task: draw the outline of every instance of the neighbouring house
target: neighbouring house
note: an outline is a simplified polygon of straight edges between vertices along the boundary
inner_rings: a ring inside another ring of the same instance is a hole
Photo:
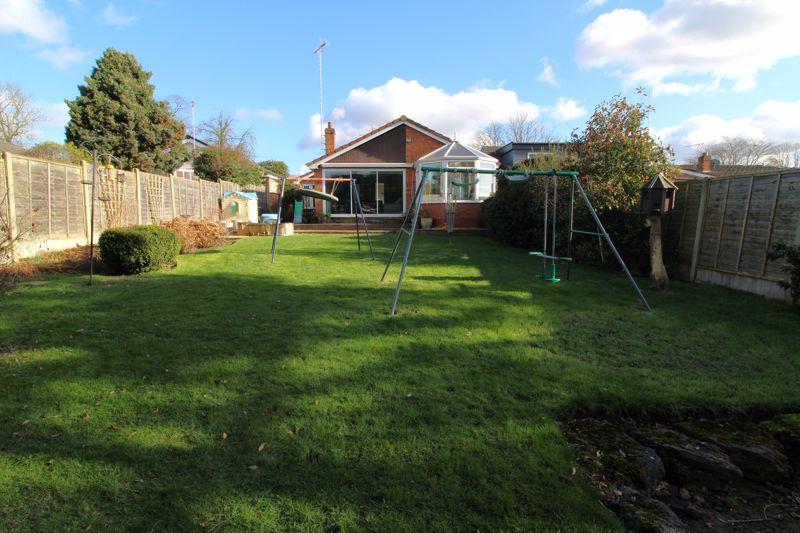
[[[319,201],[306,203],[319,217],[328,212],[333,220],[351,218],[355,212],[349,182],[323,182],[321,178],[354,179],[358,184],[363,211],[367,217],[402,218],[410,208],[413,196],[420,178],[422,164],[429,165],[472,167],[493,170],[497,168],[497,160],[488,154],[469,148],[446,136],[405,116],[401,116],[341,146],[336,146],[336,132],[331,122],[325,130],[325,155],[306,163],[310,171],[296,180],[304,187],[324,191],[339,197],[339,203]],[[484,175],[459,175],[459,182],[469,182],[456,191],[453,199],[456,211],[455,228],[473,228],[481,226],[481,202],[495,191],[495,175]],[[448,173],[433,176],[426,187],[422,207],[424,214],[434,219],[434,226],[443,224],[448,191]]]
[[[720,178],[740,176],[748,176],[762,173],[786,170],[784,167],[765,165],[721,165],[718,161],[713,159],[707,152],[703,152],[698,158],[697,163],[678,165],[678,173],[675,180],[689,180],[707,178]]]
[[[187,134],[184,139],[183,143],[189,153],[189,159],[173,172],[173,176],[189,179],[198,179],[193,168],[193,159],[195,154],[195,150],[200,150],[209,146],[207,143],[199,139],[193,138],[191,135]]]
[[[538,157],[548,156],[557,153],[565,153],[569,143],[561,142],[511,142],[501,146],[482,147],[482,150],[492,156],[499,160],[500,168],[505,169],[511,169],[520,164],[530,160],[534,160]]]

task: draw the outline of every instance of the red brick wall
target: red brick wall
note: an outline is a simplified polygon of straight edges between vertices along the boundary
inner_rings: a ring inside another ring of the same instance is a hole
[[[482,203],[458,203],[456,209],[455,228],[478,228],[483,226],[482,221]],[[435,203],[431,204],[422,204],[422,217],[433,217],[433,228],[446,227],[445,210],[445,203]]]
[[[445,144],[426,135],[412,128],[404,126],[406,134],[406,163],[414,163],[419,159],[444,145]],[[416,189],[416,171],[412,168],[406,170],[406,205],[409,210],[411,207],[411,202]]]

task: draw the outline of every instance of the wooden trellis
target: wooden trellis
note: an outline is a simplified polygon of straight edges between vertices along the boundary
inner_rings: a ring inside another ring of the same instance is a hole
[[[153,224],[158,224],[164,219],[164,202],[163,181],[161,176],[157,175],[147,174],[146,179],[146,190],[150,222]]]
[[[122,226],[125,222],[125,186],[126,176],[124,171],[101,168],[99,168],[100,184],[100,194],[97,198],[104,204],[105,227],[109,228]]]

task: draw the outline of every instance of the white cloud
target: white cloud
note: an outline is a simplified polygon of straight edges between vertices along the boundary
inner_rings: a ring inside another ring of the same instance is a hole
[[[540,60],[543,66],[542,70],[537,79],[541,82],[548,84],[554,87],[560,86],[556,79],[554,70],[552,65],[547,57],[544,57]]]
[[[67,40],[66,24],[62,18],[44,6],[40,0],[0,0],[0,34],[22,34],[38,42],[45,43],[61,43]]]
[[[69,120],[69,112],[67,104],[64,102],[57,102],[55,103],[39,103],[38,105],[43,112],[43,118],[41,126],[51,128],[65,128]]]
[[[580,7],[577,11],[583,12],[587,12],[602,6],[606,4],[608,0],[586,0]]]
[[[135,23],[138,20],[136,16],[127,15],[123,13],[111,3],[107,3],[101,14],[101,21],[105,24],[114,27],[120,28],[129,26]]]
[[[539,105],[521,100],[515,91],[502,88],[475,87],[452,94],[434,86],[424,86],[417,81],[409,81],[399,78],[393,78],[383,85],[369,89],[363,88],[352,89],[346,98],[331,111],[329,120],[333,121],[337,131],[337,144],[341,144],[402,115],[406,116],[449,136],[456,135],[458,140],[469,141],[477,130],[493,121],[504,121],[517,112],[526,112],[530,118],[537,118],[542,111]],[[317,147],[320,143],[320,118],[318,113],[309,117],[308,131],[298,145],[302,148]]]
[[[283,116],[280,110],[273,108],[261,108],[253,109],[240,107],[235,110],[234,114],[235,118],[240,120],[244,119],[248,119],[253,117],[260,118],[266,121],[278,121],[283,120]]]
[[[67,45],[56,48],[50,49],[43,49],[36,54],[38,57],[47,61],[57,70],[64,70],[75,64],[80,63],[92,55],[92,52],[83,50],[76,46]]]
[[[795,142],[800,141],[800,100],[791,102],[767,100],[756,107],[750,116],[730,119],[724,119],[716,115],[704,114],[691,116],[677,125],[664,128],[655,132],[664,142],[671,145],[679,158],[688,156],[694,153],[699,145],[721,141],[723,137],[731,137],[740,136],[773,140],[777,142],[791,141]]]
[[[800,17],[800,3],[796,0],[666,0],[662,7],[649,15],[636,9],[619,9],[600,15],[584,29],[579,39],[577,56],[578,62],[583,68],[608,68],[621,75],[626,85],[642,84],[653,85],[655,93],[674,93],[685,94],[718,89],[722,81],[729,82],[733,91],[745,91],[755,86],[758,73],[771,68],[780,59],[800,55],[800,41],[796,35],[796,22]]]
[[[559,97],[554,107],[549,110],[552,117],[555,121],[563,122],[577,119],[587,115],[587,109],[581,105],[577,100],[565,97]]]

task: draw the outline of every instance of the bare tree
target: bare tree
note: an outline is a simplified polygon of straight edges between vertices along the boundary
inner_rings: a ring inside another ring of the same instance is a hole
[[[20,87],[11,83],[0,84],[0,139],[9,143],[23,144],[29,140],[35,129],[43,118],[42,110],[34,105],[30,96]]]
[[[714,159],[718,160],[720,164],[727,165],[761,165],[766,163],[768,158],[773,152],[776,146],[774,142],[764,139],[757,139],[738,136],[736,137],[723,137],[722,141],[704,146],[706,152]]]
[[[768,164],[776,166],[787,167],[800,167],[800,142],[787,142],[775,145],[774,149],[767,159]]]
[[[253,147],[255,140],[254,133],[249,128],[237,133],[236,126],[236,120],[228,114],[220,113],[219,115],[205,121],[199,125],[198,130],[204,141],[210,145],[219,148],[223,148],[239,150],[252,157]]]
[[[476,133],[472,142],[472,146],[479,149],[483,146],[500,146],[512,142],[556,142],[557,140],[548,126],[533,118],[526,111],[517,111],[504,123],[494,121]]]
[[[166,98],[169,107],[169,111],[174,117],[182,122],[186,126],[187,132],[191,132],[191,101],[180,95],[171,95]]]

